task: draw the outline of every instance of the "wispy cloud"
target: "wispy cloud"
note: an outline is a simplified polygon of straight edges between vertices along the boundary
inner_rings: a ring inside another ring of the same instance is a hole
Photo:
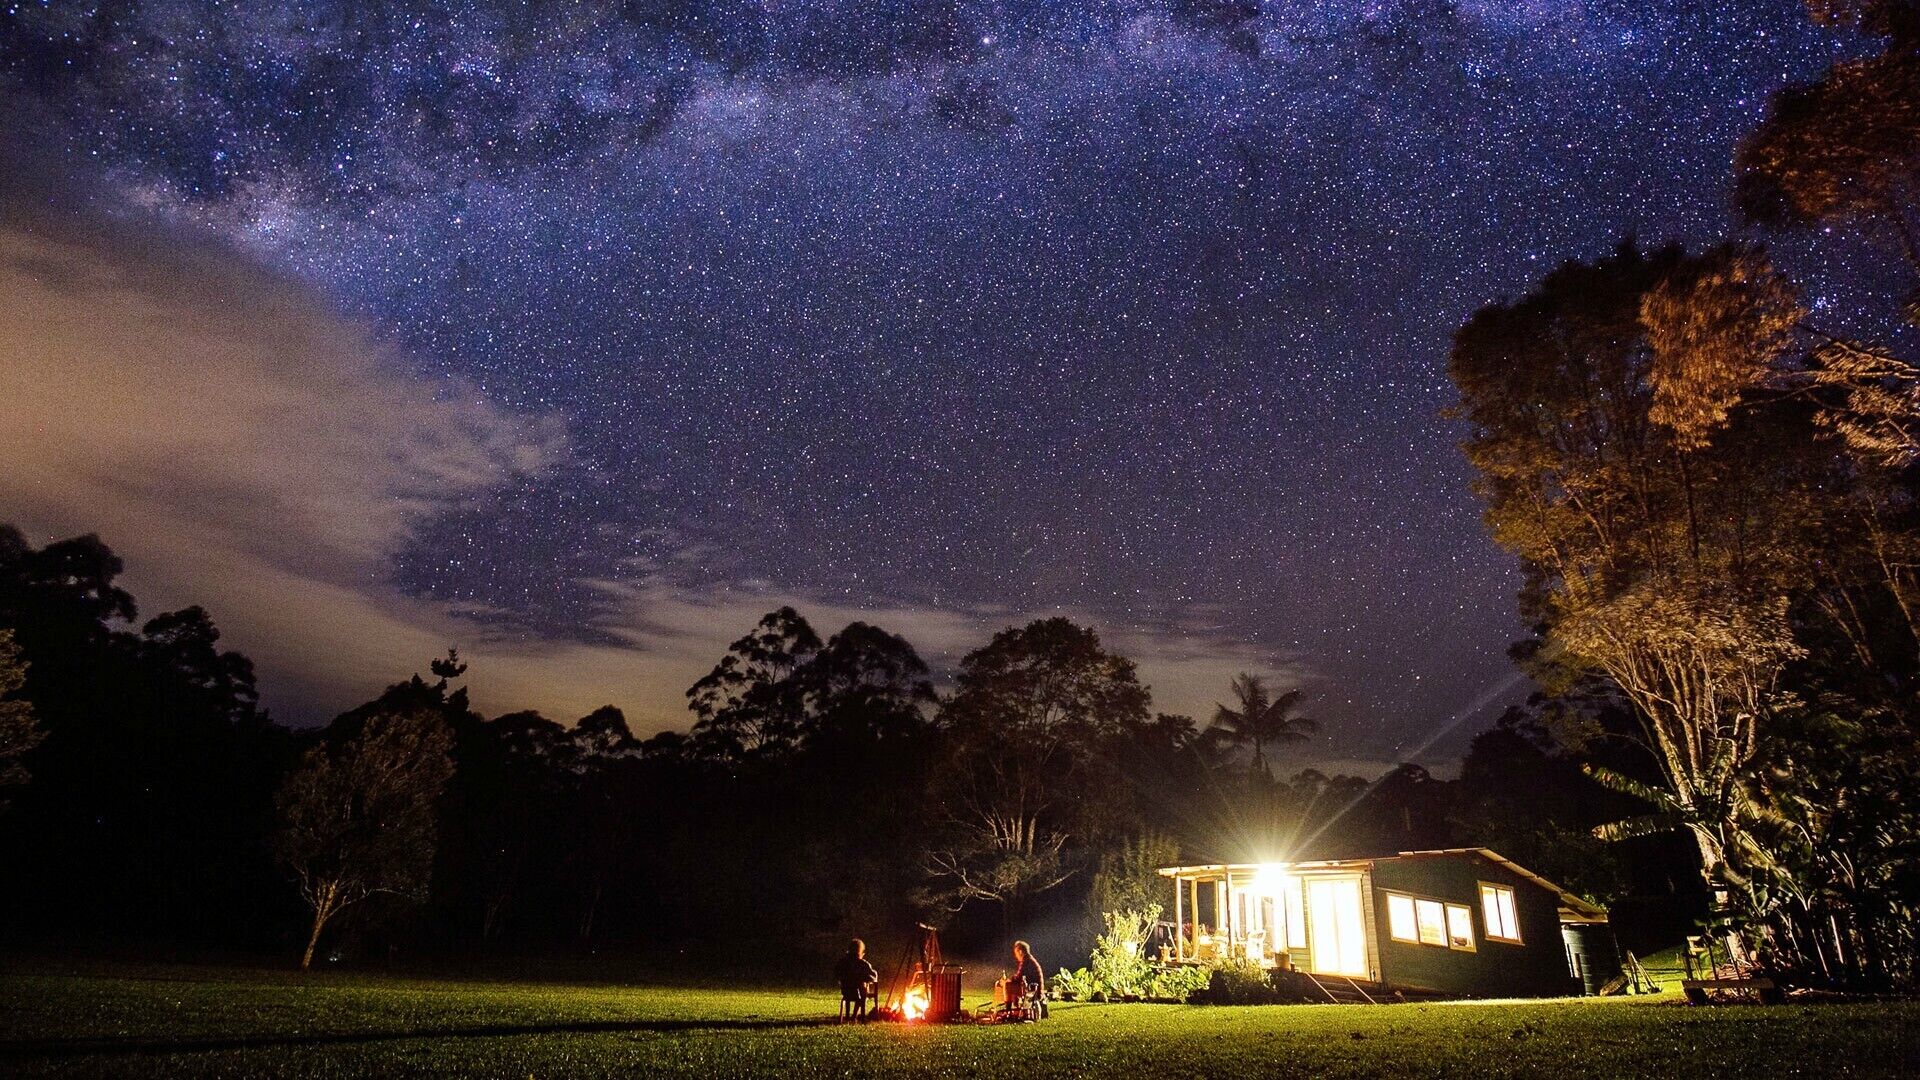
[[[1195,625],[1116,626],[1075,611],[841,605],[764,583],[698,590],[653,583],[594,582],[605,598],[596,636],[544,639],[499,631],[487,617],[401,593],[387,582],[393,555],[421,523],[518,477],[549,469],[566,455],[558,420],[510,415],[462,384],[423,382],[363,327],[336,314],[304,287],[186,238],[68,216],[12,211],[0,225],[0,341],[6,342],[0,385],[0,518],[20,524],[35,541],[97,531],[128,561],[128,583],[150,613],[194,602],[210,608],[232,644],[256,659],[269,703],[294,720],[318,720],[371,694],[456,642],[471,661],[475,702],[490,710],[535,707],[564,719],[612,701],[648,731],[686,724],[680,694],[765,610],[792,603],[827,632],[862,619],[904,634],[942,671],[1001,627],[1063,613],[1099,627],[1110,646],[1138,660],[1160,708],[1206,718],[1234,672],[1255,669],[1292,682],[1306,677],[1282,655]]]
[[[558,460],[565,445],[552,419],[510,416],[461,384],[430,385],[415,378],[363,328],[339,317],[303,288],[184,238],[60,215],[14,211],[0,223],[0,444],[0,513],[39,539],[97,530],[129,560],[131,585],[150,608],[204,602],[274,681],[374,686],[445,642],[445,631],[384,586],[390,554],[424,518]]]

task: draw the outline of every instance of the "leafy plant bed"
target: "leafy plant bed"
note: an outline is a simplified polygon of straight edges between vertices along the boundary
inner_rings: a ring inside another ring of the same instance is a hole
[[[1182,1003],[1207,986],[1212,976],[1209,969],[1190,965],[1157,964],[1146,959],[1146,938],[1162,912],[1158,905],[1149,905],[1144,909],[1102,913],[1106,931],[1098,937],[1088,967],[1056,973],[1048,989],[1057,1000],[1108,1003]]]

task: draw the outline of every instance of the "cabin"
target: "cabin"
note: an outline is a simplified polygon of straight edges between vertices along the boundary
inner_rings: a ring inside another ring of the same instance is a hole
[[[1172,942],[1161,951],[1166,962],[1199,964],[1230,956],[1349,987],[1371,1000],[1380,994],[1473,997],[1548,996],[1600,992],[1620,971],[1605,911],[1485,847],[1407,852],[1376,858],[1285,863],[1227,864],[1169,867],[1158,871],[1174,885]]]

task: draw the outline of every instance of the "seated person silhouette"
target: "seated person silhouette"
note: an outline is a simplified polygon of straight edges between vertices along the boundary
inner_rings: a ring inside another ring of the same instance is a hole
[[[846,951],[835,964],[834,974],[842,993],[840,1019],[865,1019],[869,1003],[877,992],[878,973],[865,957],[865,945],[862,939],[851,939]]]
[[[1012,947],[1015,969],[1009,979],[1007,1002],[1010,1009],[1017,1009],[1027,1014],[1027,1018],[1036,1020],[1047,1017],[1044,972],[1026,941],[1016,941]]]

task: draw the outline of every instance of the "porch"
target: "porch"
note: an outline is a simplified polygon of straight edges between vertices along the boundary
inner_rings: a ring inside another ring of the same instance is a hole
[[[1209,963],[1224,958],[1239,958],[1259,965],[1348,980],[1378,982],[1379,964],[1374,938],[1370,860],[1297,863],[1214,864],[1165,868],[1158,872],[1173,882],[1173,945],[1159,959],[1174,963]]]

